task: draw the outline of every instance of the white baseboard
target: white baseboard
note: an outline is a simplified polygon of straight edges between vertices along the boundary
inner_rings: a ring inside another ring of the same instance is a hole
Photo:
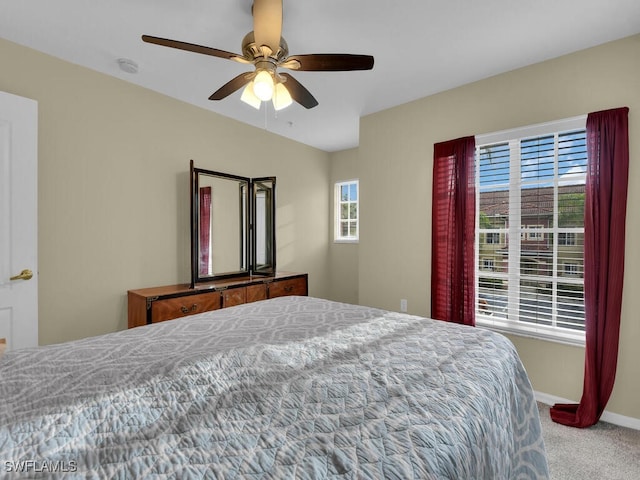
[[[640,430],[640,419],[625,416],[604,410],[600,420],[624,427]],[[537,401],[551,406],[557,403],[577,403],[576,401],[570,400],[540,392],[535,391],[534,394]]]

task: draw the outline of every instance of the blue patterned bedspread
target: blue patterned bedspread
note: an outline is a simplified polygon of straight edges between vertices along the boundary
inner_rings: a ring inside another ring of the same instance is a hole
[[[385,478],[406,479],[545,479],[548,471],[538,412],[528,377],[512,344],[504,336],[482,329],[449,324],[420,317],[305,297],[282,297],[73,342],[7,353],[0,361],[0,476],[88,478],[351,479]]]

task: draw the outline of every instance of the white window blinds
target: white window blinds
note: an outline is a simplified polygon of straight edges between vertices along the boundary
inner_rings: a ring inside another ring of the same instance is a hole
[[[480,143],[477,138],[477,195],[476,270],[477,322],[505,330],[579,343],[584,341],[584,279],[583,275],[585,178],[587,162],[584,123],[581,128],[549,130],[545,134],[539,125],[534,132],[520,131],[506,132],[509,140]],[[486,269],[487,263],[492,263],[494,268]]]

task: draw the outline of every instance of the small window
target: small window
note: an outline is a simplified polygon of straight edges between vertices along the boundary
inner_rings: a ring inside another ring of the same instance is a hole
[[[486,244],[500,244],[500,233],[494,232],[490,232],[486,233]]]
[[[576,263],[564,263],[564,274],[567,276],[577,276],[579,273],[579,265]]]
[[[530,241],[540,241],[544,240],[544,233],[540,230],[544,227],[541,225],[530,225],[525,228],[529,229],[527,231],[527,237],[526,239]]]
[[[359,238],[359,184],[358,180],[343,182],[338,182],[335,186],[335,230],[334,237],[336,242],[358,242]]]
[[[571,232],[569,233],[558,233],[558,244],[562,246],[572,246],[576,245],[576,234]]]
[[[493,271],[495,266],[493,258],[484,258],[483,261],[483,269],[486,270]]]

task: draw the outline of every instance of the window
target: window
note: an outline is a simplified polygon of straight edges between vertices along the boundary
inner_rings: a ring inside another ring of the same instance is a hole
[[[541,225],[530,225],[522,228],[527,228],[526,239],[530,241],[544,241],[544,233],[540,230],[544,227]],[[521,239],[522,237],[524,235],[521,235]]]
[[[483,269],[493,271],[495,263],[493,258],[484,258],[483,261]]]
[[[571,246],[576,245],[576,234],[571,232],[567,233],[566,232],[562,232],[558,234],[558,241],[559,245],[564,246]]]
[[[477,206],[476,229],[476,324],[511,332],[575,343],[584,343],[584,279],[583,275],[585,183],[587,162],[586,150],[585,117],[476,137],[476,202]],[[489,255],[499,259],[498,268],[488,269],[486,260]],[[493,240],[502,237],[502,244],[498,249]]]
[[[357,242],[359,238],[359,225],[358,221],[359,215],[359,205],[358,201],[359,191],[359,185],[358,180],[351,180],[353,181],[335,183],[335,204],[336,208],[335,215],[335,230],[334,237],[336,242]]]
[[[576,263],[565,263],[564,266],[564,274],[570,276],[574,276],[579,274],[579,265]]]
[[[489,232],[485,234],[486,236],[486,243],[489,244],[493,244],[495,245],[500,244],[500,233]]]

